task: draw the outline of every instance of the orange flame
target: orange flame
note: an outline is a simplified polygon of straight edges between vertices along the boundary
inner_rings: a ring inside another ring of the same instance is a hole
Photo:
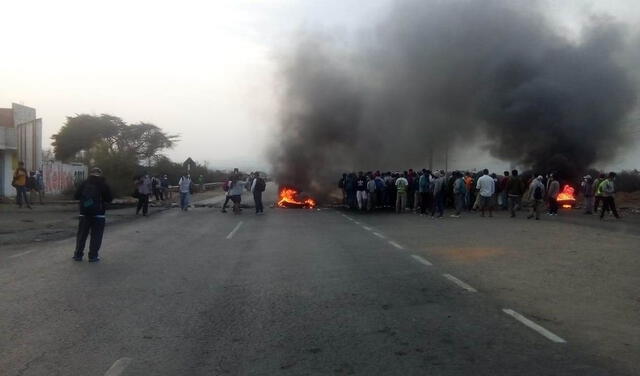
[[[562,204],[563,209],[564,208],[571,208],[573,204],[575,204],[576,201],[574,193],[575,193],[575,189],[568,185],[563,186],[563,191],[558,194],[557,199],[556,199],[559,204]]]
[[[299,192],[297,190],[289,188],[284,188],[280,193],[280,200],[277,205],[280,207],[292,207],[309,208],[313,208],[316,206],[316,202],[312,199],[308,198],[303,201],[299,201],[296,197],[297,197]]]

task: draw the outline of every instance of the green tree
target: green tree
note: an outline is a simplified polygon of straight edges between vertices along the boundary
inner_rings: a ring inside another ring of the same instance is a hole
[[[108,155],[113,155],[124,153],[129,156],[133,155],[139,161],[147,161],[155,157],[163,150],[172,148],[178,140],[178,136],[167,134],[154,124],[141,122],[134,124],[128,124],[118,117],[105,114],[98,116],[83,114],[68,118],[65,124],[58,133],[52,136],[55,156],[59,159],[65,161],[75,157],[81,152],[85,152],[84,161],[89,162],[98,148]]]

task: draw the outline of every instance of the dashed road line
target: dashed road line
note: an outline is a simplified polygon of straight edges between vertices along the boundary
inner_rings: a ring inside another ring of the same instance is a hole
[[[361,226],[367,231],[372,231],[372,228],[367,226],[363,226],[365,225]]]
[[[388,241],[388,243],[398,249],[399,249],[403,250],[404,248],[404,247],[394,241],[390,241],[392,240]]]
[[[503,309],[503,312],[511,316],[526,326],[542,335],[553,342],[558,343],[566,343],[566,340],[558,336],[541,326],[532,321],[515,311],[511,309]]]
[[[377,232],[372,232],[373,235],[381,239],[385,239],[387,238],[383,235]]]
[[[125,357],[119,359],[115,362],[113,364],[107,371],[104,375],[105,376],[117,376],[121,375],[132,360],[133,359]]]
[[[344,214],[342,214],[343,217],[351,221],[353,221],[353,218],[350,217]]]
[[[9,256],[9,258],[15,258],[34,252],[34,250],[31,250],[27,251],[16,254]]]
[[[356,220],[352,221],[357,225],[361,225],[361,222],[355,221]]]
[[[424,265],[428,266],[432,266],[433,264],[427,260],[422,257],[418,255],[411,255],[414,259]]]
[[[465,290],[472,292],[477,292],[477,290],[471,286],[457,278],[450,274],[443,274],[443,276]]]
[[[240,221],[231,232],[227,235],[226,239],[231,239],[240,228],[244,222]]]

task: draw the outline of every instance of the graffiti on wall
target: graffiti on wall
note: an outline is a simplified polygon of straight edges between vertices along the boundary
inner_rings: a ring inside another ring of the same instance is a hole
[[[85,179],[87,172],[87,166],[75,164],[72,165],[59,162],[52,162],[43,165],[43,174],[45,190],[46,194],[60,194],[66,191],[72,190],[75,186]]]

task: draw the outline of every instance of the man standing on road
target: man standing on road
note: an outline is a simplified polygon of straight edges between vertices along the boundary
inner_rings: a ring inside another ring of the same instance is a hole
[[[222,206],[222,213],[226,213],[226,207],[228,203],[231,199],[230,190],[233,183],[235,181],[239,179],[239,169],[235,168],[232,175],[230,176],[229,177],[223,186],[223,188],[226,192],[225,196],[225,200]]]
[[[589,215],[593,214],[593,207],[594,193],[592,177],[590,175],[586,175],[583,179],[583,181],[581,185],[584,202],[585,210],[584,214],[588,214]]]
[[[396,194],[396,213],[400,213],[404,212],[406,206],[407,190],[408,182],[406,178],[404,172],[395,180]]]
[[[594,212],[597,213],[600,203],[603,202],[603,196],[601,191],[600,190],[600,186],[602,182],[606,179],[604,174],[602,173],[601,173],[598,178],[596,178],[593,184],[593,189],[595,197],[594,206]]]
[[[368,201],[367,209],[368,211],[372,211],[375,207],[378,200],[377,189],[375,178],[373,177],[372,173],[371,173],[367,175],[367,188],[368,198],[367,203]]]
[[[192,180],[188,174],[184,174],[180,179],[178,183],[179,188],[180,200],[180,206],[182,211],[188,211],[189,204],[190,200],[190,196],[192,189]]]
[[[554,216],[558,214],[558,206],[557,197],[559,193],[560,186],[558,181],[554,175],[555,174],[550,174],[548,183],[547,192],[548,197],[549,209],[548,214]]]
[[[244,190],[246,182],[240,180],[239,174],[234,176],[230,186],[229,193],[230,198],[233,203],[233,210],[234,214],[241,214],[241,197]]]
[[[171,198],[169,192],[169,180],[167,175],[166,174],[164,174],[160,181],[162,194],[161,198],[164,200],[169,199]]]
[[[422,215],[426,214],[427,209],[430,205],[431,201],[429,197],[430,192],[429,188],[430,186],[430,171],[423,169],[421,175],[419,179],[419,183],[418,190],[420,194],[420,214]]]
[[[136,211],[137,216],[142,209],[143,216],[146,216],[148,212],[149,197],[152,193],[151,180],[148,174],[145,171],[145,174],[136,180],[136,184],[138,196],[138,201]]]
[[[432,219],[437,211],[438,214],[438,218],[442,218],[444,211],[445,187],[445,182],[446,178],[443,170],[435,171],[435,180],[433,184],[433,191],[434,203],[432,207],[432,211],[431,215]]]
[[[266,188],[266,184],[263,178],[261,178],[259,172],[255,172],[254,178],[251,187],[251,191],[253,194],[255,206],[256,214],[263,214],[263,210],[262,195]]]
[[[466,192],[466,185],[464,179],[463,174],[457,171],[453,173],[455,178],[453,186],[454,202],[456,213],[450,217],[459,218],[463,209]]]
[[[489,174],[488,168],[483,170],[483,175],[478,179],[476,188],[479,192],[479,204],[481,211],[481,216],[485,218],[485,210],[488,209],[489,211],[489,217],[492,217],[493,206],[492,197],[495,192],[495,182],[493,178]]]
[[[17,196],[16,199],[17,204],[21,209],[23,200],[28,208],[32,210],[27,194],[27,185],[28,173],[24,166],[24,162],[20,161],[18,164],[18,167],[15,171],[13,175],[12,185],[15,187]]]
[[[614,182],[616,175],[614,172],[610,172],[607,179],[601,183],[599,188],[602,194],[603,200],[603,204],[600,216],[600,219],[603,220],[606,211],[610,210],[616,218],[620,218],[615,205],[614,195],[615,193],[615,187]]]
[[[73,260],[78,261],[82,261],[87,237],[91,234],[89,257],[89,262],[96,262],[100,260],[98,253],[101,245],[105,224],[105,204],[111,202],[113,198],[109,186],[107,185],[100,168],[93,167],[87,180],[80,184],[74,195],[74,199],[79,200],[79,222],[76,240],[76,248],[74,253]]]
[[[540,175],[533,179],[529,188],[529,200],[531,201],[532,207],[531,211],[527,219],[533,218],[535,213],[535,219],[538,220],[540,219],[540,211],[545,195],[545,187],[542,181],[543,177]]]
[[[356,196],[358,208],[361,211],[365,210],[367,204],[366,177],[364,176],[362,171],[360,171],[356,180]]]
[[[518,172],[515,168],[511,173],[511,175],[508,179],[506,186],[506,192],[508,200],[508,204],[510,212],[510,217],[513,218],[516,216],[516,208],[519,208],[521,204],[521,200],[525,190],[525,185],[521,178],[518,176]]]

